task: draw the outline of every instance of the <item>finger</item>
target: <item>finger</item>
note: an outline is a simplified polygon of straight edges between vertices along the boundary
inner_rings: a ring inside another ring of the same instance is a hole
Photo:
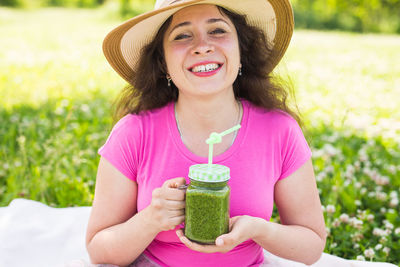
[[[163,186],[161,187],[170,188],[177,188],[182,185],[185,185],[186,183],[186,179],[183,177],[178,177],[176,178],[170,179],[164,182]]]
[[[234,243],[235,239],[232,235],[233,234],[225,234],[216,238],[215,244],[220,247],[221,246],[232,245]]]
[[[166,213],[166,217],[169,218],[171,218],[183,216],[185,215],[185,210],[183,209],[179,210],[170,210]]]
[[[185,196],[186,192],[184,190],[180,190],[176,188],[162,188],[163,192],[163,195],[165,199],[170,200],[183,201],[185,200]]]
[[[165,204],[167,209],[170,210],[184,210],[186,205],[186,202],[184,201],[169,200],[165,200]]]
[[[193,250],[205,253],[214,253],[219,251],[219,248],[214,245],[202,245],[195,242],[193,242],[186,237],[183,233],[183,230],[180,229],[176,231],[176,233],[181,242],[187,246],[189,248]]]
[[[180,224],[184,222],[185,218],[185,216],[183,215],[179,215],[181,216],[176,216],[172,218],[170,218],[170,222],[172,226],[173,225],[170,230],[174,230],[177,226],[178,228]]]
[[[239,216],[234,216],[236,217],[231,217],[229,220],[229,231],[231,231],[233,226],[238,219],[241,217]]]

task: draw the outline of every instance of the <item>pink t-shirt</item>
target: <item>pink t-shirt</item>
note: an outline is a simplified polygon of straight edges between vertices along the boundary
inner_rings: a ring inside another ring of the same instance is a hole
[[[277,181],[286,177],[293,173],[311,157],[311,151],[297,123],[292,117],[281,111],[269,111],[256,107],[247,101],[242,100],[243,108],[243,116],[240,129],[234,142],[228,150],[213,158],[213,163],[225,165],[231,169],[231,178],[228,183],[231,189],[230,206],[230,216],[247,215],[259,217],[269,220],[273,212],[274,186]],[[152,191],[163,184],[165,180],[177,177],[187,177],[189,166],[207,162],[207,158],[195,155],[183,144],[178,131],[174,114],[174,103],[171,102],[164,107],[136,115],[129,114],[122,118],[114,127],[104,146],[99,149],[99,154],[106,159],[125,176],[138,184],[137,209],[142,210],[151,203]],[[219,253],[207,254],[191,251],[177,238],[175,230],[160,232],[144,252],[147,256],[162,266],[259,266],[263,261],[263,251],[261,247],[251,240],[247,240],[226,254]]]

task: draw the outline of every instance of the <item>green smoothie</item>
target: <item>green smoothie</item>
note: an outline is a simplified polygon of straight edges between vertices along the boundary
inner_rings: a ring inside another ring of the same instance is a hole
[[[217,237],[229,231],[229,203],[230,189],[227,184],[227,179],[229,179],[229,168],[221,165],[213,165],[213,169],[207,169],[205,164],[191,166],[191,171],[189,172],[190,184],[186,192],[185,228],[185,233],[186,237],[193,241],[206,244],[214,244]]]

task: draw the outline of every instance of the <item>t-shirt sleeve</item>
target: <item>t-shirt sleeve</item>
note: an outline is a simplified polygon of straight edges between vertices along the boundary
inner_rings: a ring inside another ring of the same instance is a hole
[[[140,123],[136,116],[128,114],[116,123],[107,139],[105,143],[97,152],[108,161],[125,176],[130,179],[136,181],[137,173],[137,158],[140,139]]]
[[[282,160],[282,171],[279,180],[283,179],[289,176],[302,166],[306,162],[311,158],[311,150],[305,138],[301,129],[296,120],[290,117],[289,117],[287,121],[287,127],[284,134],[283,139],[283,143],[281,152]]]

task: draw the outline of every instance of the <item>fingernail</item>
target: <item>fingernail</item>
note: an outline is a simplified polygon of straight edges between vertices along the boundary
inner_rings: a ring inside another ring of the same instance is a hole
[[[216,245],[221,246],[225,243],[224,242],[222,239],[217,239],[216,241]]]
[[[188,186],[189,185],[181,185],[177,187],[178,189],[182,190],[186,190]]]

